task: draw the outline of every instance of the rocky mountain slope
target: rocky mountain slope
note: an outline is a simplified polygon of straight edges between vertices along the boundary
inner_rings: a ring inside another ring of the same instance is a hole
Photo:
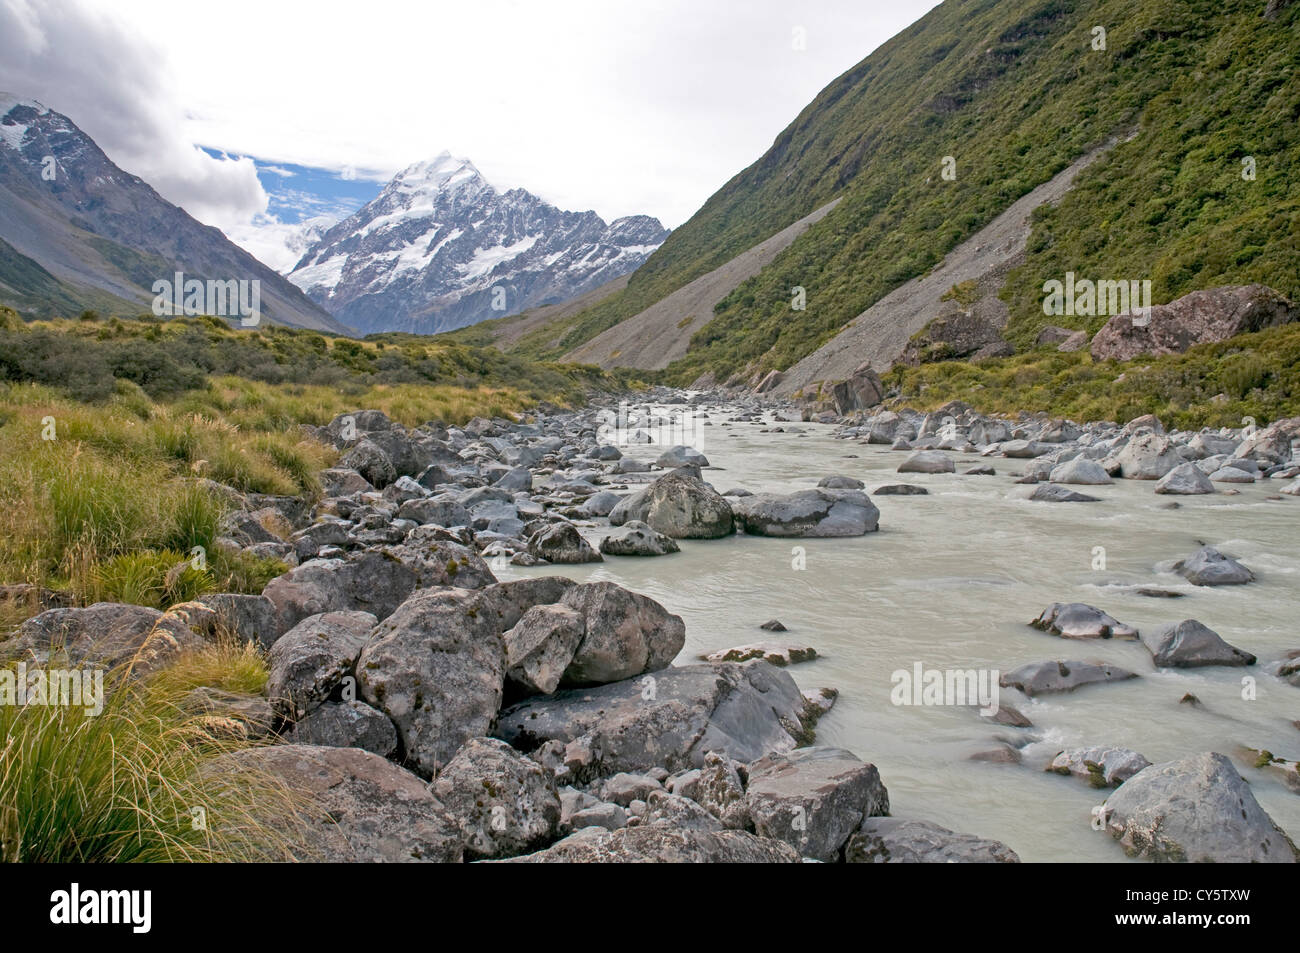
[[[668,233],[656,219],[632,215],[607,224],[594,212],[563,212],[521,188],[499,194],[469,161],[444,154],[399,172],[376,199],[320,237],[289,275],[290,279],[341,320],[366,333],[384,331],[436,333],[574,298],[634,270],[661,244]]]
[[[348,330],[287,280],[228,240],[219,229],[203,225],[158,195],[147,183],[117,167],[70,119],[38,103],[0,94],[0,302],[11,304],[27,315],[71,314],[86,307],[130,316],[150,310],[155,280],[172,280],[179,269],[188,279],[260,281],[261,317],[266,322],[348,334]]]
[[[1014,350],[1033,351],[1048,327],[1096,333],[1108,315],[1043,315],[1043,284],[1071,272],[1097,280],[1150,280],[1155,304],[1215,286],[1263,284],[1294,300],[1300,296],[1296,246],[1285,238],[1300,233],[1299,124],[1300,5],[1256,0],[1126,3],[1117,0],[948,0],[826,87],[757,161],[726,184],[630,278],[626,289],[513,345],[535,356],[567,356],[623,322],[631,338],[648,309],[835,198],[841,202],[755,275],[737,283],[667,368],[667,380],[687,384],[706,374],[721,382],[748,383],[795,365],[838,336],[891,293],[930,272],[1018,201],[1112,139],[1118,143],[1076,177],[1071,190],[1033,213],[1024,252],[992,291],[1007,313],[1003,334]],[[885,364],[902,355],[912,333],[949,309],[937,302],[899,322],[900,333],[843,362]],[[791,311],[791,288],[806,288],[807,310]],[[664,354],[644,353],[639,366],[658,367]],[[898,316],[877,312],[872,320],[883,325]]]

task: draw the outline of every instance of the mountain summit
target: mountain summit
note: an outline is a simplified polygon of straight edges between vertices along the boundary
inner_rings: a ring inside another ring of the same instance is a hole
[[[118,168],[89,137],[67,117],[38,103],[0,92],[0,303],[13,304],[25,315],[71,314],[87,308],[127,314],[147,311],[154,299],[153,282],[172,279],[177,270],[200,280],[260,281],[261,314],[268,322],[342,333],[348,331],[282,276],[227,239],[220,230],[202,224],[161,196],[143,180]]]
[[[337,319],[365,333],[385,331],[435,333],[522,311],[526,308],[568,300],[637,268],[669,234],[659,221],[647,216],[628,216],[608,224],[594,212],[564,212],[521,188],[499,194],[469,160],[445,152],[400,171],[373,201],[326,232],[309,249],[288,277]]]

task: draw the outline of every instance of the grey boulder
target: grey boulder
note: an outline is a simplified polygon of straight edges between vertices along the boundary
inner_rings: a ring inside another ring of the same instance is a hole
[[[1159,667],[1243,666],[1256,664],[1256,657],[1227,643],[1215,632],[1196,620],[1185,620],[1179,623],[1167,625],[1155,632],[1144,636],[1142,641],[1151,652],[1154,664]]]

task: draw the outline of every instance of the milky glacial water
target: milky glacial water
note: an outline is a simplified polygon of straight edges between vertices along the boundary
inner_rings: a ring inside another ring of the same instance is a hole
[[[776,539],[740,535],[720,540],[682,540],[680,554],[650,558],[609,557],[601,564],[501,569],[501,579],[559,573],[581,581],[609,580],[657,599],[686,621],[686,646],[674,664],[691,664],[699,654],[769,637],[758,624],[778,617],[791,631],[773,636],[808,642],[822,657],[787,669],[802,689],[835,686],[840,699],[817,728],[817,744],[843,746],[879,768],[895,814],[1005,841],[1026,861],[1125,862],[1125,856],[1109,835],[1091,829],[1092,811],[1106,793],[1043,769],[1057,751],[1070,746],[1113,745],[1132,748],[1155,763],[1210,749],[1230,755],[1242,744],[1300,759],[1300,690],[1269,674],[1264,666],[1300,645],[1300,498],[1270,501],[1281,481],[1242,486],[1240,496],[1169,497],[1154,495],[1150,481],[1080,488],[1104,501],[1090,504],[1031,503],[1023,498],[1033,489],[1013,482],[1025,461],[954,453],[958,474],[897,474],[905,453],[834,438],[829,424],[778,424],[801,433],[763,433],[751,422],[721,426],[726,416],[713,411],[697,445],[715,466],[703,474],[716,488],[787,492],[813,486],[825,475],[842,474],[863,480],[869,491],[901,481],[928,487],[929,496],[872,496],[881,513],[879,532],[848,539]],[[1001,701],[1020,707],[1035,727],[1017,730],[988,723],[969,707],[899,707],[891,704],[891,672],[912,667],[1009,670],[1042,659],[1101,659],[1139,673],[1141,678],[1032,700],[1005,689]],[[1250,668],[1156,669],[1140,642],[1063,640],[1026,624],[1054,601],[1090,603],[1143,630],[1193,617],[1260,659]],[[1198,588],[1155,566],[1192,553],[1202,541],[1228,551],[1256,572],[1259,581],[1246,586]],[[1300,843],[1300,795],[1235,759],[1267,813]],[[970,761],[969,756],[1006,739],[1032,738],[1019,765]],[[1140,586],[1178,590],[1182,599],[1150,598],[1133,591]],[[990,462],[997,476],[962,476],[961,470]],[[626,455],[653,461],[659,447],[631,447]],[[1256,699],[1243,700],[1242,675],[1256,679]],[[1188,691],[1205,703],[1201,710],[1178,702]],[[806,569],[793,569],[795,545],[804,548]],[[1106,569],[1094,569],[1095,547],[1105,547]],[[608,529],[590,525],[583,531],[594,544]]]

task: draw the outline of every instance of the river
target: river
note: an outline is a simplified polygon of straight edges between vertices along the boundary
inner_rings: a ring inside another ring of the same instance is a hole
[[[865,481],[868,493],[887,483],[927,486],[927,496],[871,496],[881,512],[879,532],[856,538],[787,540],[739,535],[719,540],[681,540],[681,553],[655,558],[609,557],[601,564],[498,569],[500,579],[560,573],[581,581],[609,580],[657,599],[687,622],[686,646],[675,664],[692,664],[703,653],[769,637],[758,624],[777,617],[790,631],[774,635],[815,646],[820,658],[787,669],[801,688],[835,687],[840,699],[818,727],[816,743],[844,747],[877,766],[890,794],[892,813],[1004,841],[1026,861],[1123,862],[1126,856],[1107,834],[1092,830],[1092,810],[1105,796],[1077,779],[1043,772],[1046,764],[1064,747],[1106,745],[1133,748],[1155,763],[1210,749],[1230,755],[1242,744],[1300,759],[1300,689],[1264,672],[1265,664],[1300,646],[1296,596],[1300,575],[1300,499],[1267,500],[1283,484],[1277,480],[1242,486],[1240,496],[1164,497],[1143,480],[1082,488],[1101,503],[1031,503],[1012,477],[1027,461],[954,453],[958,474],[900,475],[895,470],[907,454],[832,437],[832,425],[735,423],[724,428],[725,414],[712,410],[695,443],[713,465],[703,476],[718,489],[785,492],[814,486],[825,475],[845,475]],[[1102,658],[1140,674],[1139,679],[1026,701],[1003,692],[1035,725],[1026,730],[992,725],[968,707],[900,707],[891,703],[892,673],[914,667],[1009,670],[1034,660]],[[1193,617],[1260,659],[1250,668],[1155,669],[1141,642],[1062,640],[1027,625],[1050,603],[1089,602],[1141,631]],[[1201,541],[1222,548],[1256,572],[1255,584],[1202,589],[1154,566],[1193,553]],[[1300,797],[1270,776],[1235,761],[1267,813],[1300,843]],[[1029,737],[1021,765],[972,761],[969,756],[1007,739]],[[1144,585],[1183,592],[1183,598],[1150,598],[1134,591]],[[623,448],[635,459],[654,460],[659,446]],[[963,469],[990,462],[997,476],[962,476]],[[1256,679],[1253,701],[1244,699],[1243,676]],[[1179,702],[1188,691],[1202,700],[1200,709]],[[606,529],[583,526],[593,545]],[[760,433],[773,425],[787,433]]]

